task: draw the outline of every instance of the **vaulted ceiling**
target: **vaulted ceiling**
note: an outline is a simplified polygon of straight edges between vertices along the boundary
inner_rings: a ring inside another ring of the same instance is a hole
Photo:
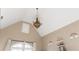
[[[37,30],[41,36],[43,36],[47,35],[47,34],[59,29],[60,28],[61,28],[69,24],[71,24],[71,23],[76,21],[79,20],[79,8],[39,8],[38,12],[39,10],[39,18],[41,23],[42,23],[41,27]],[[25,21],[31,23],[32,23],[35,18],[36,13],[36,9],[34,8],[1,8],[0,11],[1,9],[0,16],[1,14],[4,18],[1,20],[0,21],[0,28],[4,28],[10,25],[15,23],[16,22],[21,21]]]

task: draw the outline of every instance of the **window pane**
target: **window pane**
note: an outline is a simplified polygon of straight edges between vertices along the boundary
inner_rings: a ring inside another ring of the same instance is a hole
[[[23,23],[22,26],[22,30],[20,30],[24,33],[29,33],[30,28],[29,24]]]
[[[31,48],[32,49],[33,48],[33,44],[31,43],[25,43],[25,48]]]
[[[16,48],[11,48],[11,51],[22,51],[22,49],[18,48],[20,49]]]
[[[32,49],[26,49],[23,51],[32,51]]]
[[[22,48],[23,46],[23,42],[12,41],[11,48],[13,47],[17,47]]]

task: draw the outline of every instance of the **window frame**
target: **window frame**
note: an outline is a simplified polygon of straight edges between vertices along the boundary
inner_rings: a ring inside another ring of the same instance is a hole
[[[7,45],[5,50],[11,51],[11,46],[13,41],[18,42],[23,42],[23,46],[24,46],[22,49],[22,51],[27,51],[25,50],[30,48],[25,48],[25,43],[31,43],[32,45],[32,51],[35,51],[36,49],[34,42],[23,41],[19,40],[13,40],[9,39],[7,42]],[[17,48],[18,47],[14,48],[17,49]],[[10,42],[9,43],[9,41],[10,41]],[[8,47],[7,48],[7,46],[8,46]]]

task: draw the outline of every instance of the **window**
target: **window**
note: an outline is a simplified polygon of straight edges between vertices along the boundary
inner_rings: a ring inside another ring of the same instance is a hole
[[[22,23],[22,27],[21,32],[26,33],[28,34],[30,31],[30,25],[26,23]]]
[[[34,45],[35,44],[31,42],[19,41],[14,40],[10,40],[7,42],[11,44],[7,44],[9,45],[8,50],[13,51],[33,51],[35,49]]]

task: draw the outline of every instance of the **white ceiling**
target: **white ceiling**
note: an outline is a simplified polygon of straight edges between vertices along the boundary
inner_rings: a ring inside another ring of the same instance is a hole
[[[79,8],[39,8],[39,17],[42,24],[42,25],[38,30],[39,34],[42,36],[44,36],[51,32],[52,32],[69,24],[75,21],[79,20]],[[1,8],[1,15],[5,17],[1,20],[0,21],[0,28],[4,28],[8,26],[9,25],[13,24],[14,23],[22,20],[27,22],[32,23],[35,18],[36,12],[35,8]]]

